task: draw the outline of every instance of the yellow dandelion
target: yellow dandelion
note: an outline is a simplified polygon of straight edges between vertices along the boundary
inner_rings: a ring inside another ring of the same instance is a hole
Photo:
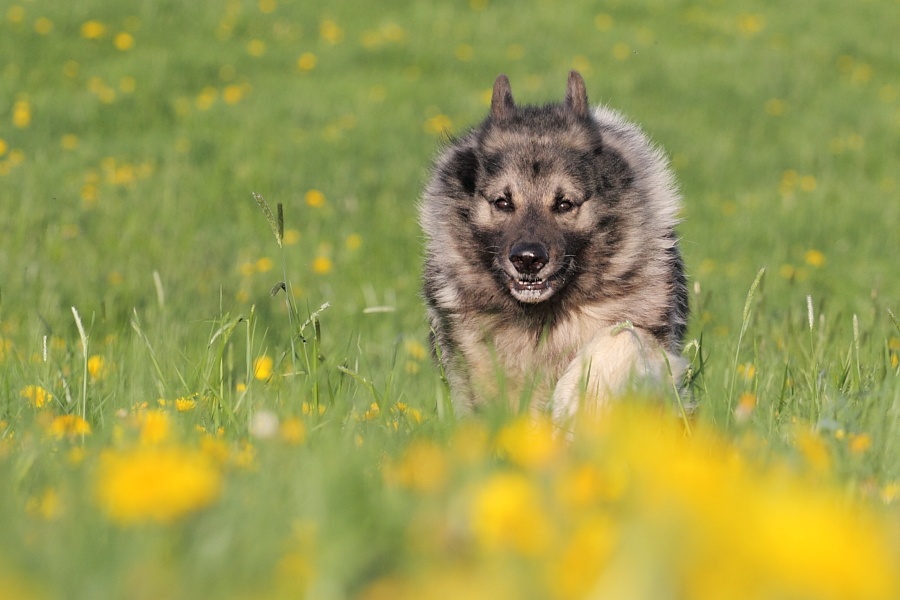
[[[422,344],[415,340],[408,340],[405,345],[406,349],[410,356],[416,360],[421,360],[425,358],[427,354],[426,350]]]
[[[872,443],[870,437],[864,433],[862,434],[854,435],[850,435],[849,448],[852,454],[861,454],[868,450]]]
[[[204,111],[209,109],[216,100],[218,96],[218,91],[215,87],[207,86],[200,93],[195,100],[194,105],[200,110]]]
[[[53,23],[48,19],[44,17],[36,19],[34,26],[35,31],[39,34],[44,35],[49,33],[53,28]]]
[[[30,124],[32,116],[30,103],[26,100],[19,100],[13,105],[12,121],[15,126],[19,128],[26,128]]]
[[[284,231],[284,236],[283,241],[285,245],[293,245],[299,242],[301,236],[299,231],[295,229],[288,229]]]
[[[104,36],[106,32],[106,27],[101,22],[90,20],[92,21],[85,22],[81,27],[81,36],[88,39],[98,39]]]
[[[8,151],[9,147],[6,141],[1,138],[0,139],[0,157],[2,157]]]
[[[320,190],[313,189],[306,192],[305,196],[305,200],[308,205],[312,207],[317,208],[324,206],[326,200],[325,196]]]
[[[279,432],[282,439],[286,442],[292,445],[298,445],[303,444],[306,438],[306,428],[302,420],[298,417],[289,417],[282,422],[279,428]]]
[[[88,371],[92,379],[97,380],[105,378],[108,371],[108,367],[105,358],[99,355],[92,355],[88,360]]]
[[[24,8],[18,5],[13,5],[8,9],[7,14],[7,19],[11,22],[16,23],[20,23],[24,19],[25,13]]]
[[[229,85],[224,88],[222,95],[224,101],[228,104],[235,104],[243,98],[243,88],[239,85]]]
[[[745,13],[740,15],[738,18],[738,29],[747,37],[751,37],[760,32],[764,26],[764,19],[762,15]]]
[[[370,406],[368,410],[356,419],[359,420],[372,420],[376,418],[380,413],[380,408],[377,403],[373,402]]]
[[[803,191],[811,192],[815,190],[817,186],[817,182],[815,177],[811,175],[806,175],[808,176],[803,176],[800,180],[800,186]]]
[[[339,43],[344,37],[344,31],[335,22],[325,19],[320,26],[320,36],[324,39],[333,44]]]
[[[613,54],[616,59],[621,60],[625,60],[631,56],[631,51],[630,46],[621,42],[614,45],[613,50]]]
[[[468,61],[472,59],[474,55],[474,50],[471,45],[466,44],[462,44],[457,46],[454,52],[455,57],[459,60],[464,62]]]
[[[266,45],[263,41],[254,39],[249,42],[247,46],[247,52],[252,56],[257,57],[261,56],[265,53],[266,49]]]
[[[253,363],[253,372],[255,379],[266,381],[272,376],[274,363],[273,359],[266,354],[255,359]]]
[[[612,17],[608,14],[599,14],[594,18],[594,23],[596,28],[601,31],[609,31],[612,27],[614,22]]]
[[[138,422],[140,430],[140,440],[142,444],[149,446],[161,444],[169,439],[171,431],[171,419],[169,413],[163,410],[157,409],[142,411]]]
[[[559,457],[563,449],[556,434],[554,427],[545,420],[534,421],[528,418],[521,418],[504,427],[498,434],[496,441],[497,448],[501,455],[517,465],[529,468],[542,468],[547,466]]]
[[[438,114],[430,118],[424,123],[423,127],[426,132],[433,135],[439,135],[450,130],[452,126],[452,122],[450,118],[443,114]]]
[[[327,257],[323,256],[318,256],[313,260],[312,267],[313,271],[318,274],[327,274],[332,271],[333,265],[332,261]]]
[[[445,487],[447,481],[448,467],[448,462],[441,448],[430,440],[416,440],[409,445],[401,458],[397,461],[387,461],[384,467],[383,475],[386,482],[408,488],[423,493],[437,493]]]
[[[20,391],[20,396],[27,398],[32,406],[39,409],[54,398],[47,390],[40,386],[32,385],[28,385]]]
[[[133,36],[129,33],[125,32],[119,32],[114,38],[113,42],[116,48],[121,51],[126,51],[130,49],[134,46],[135,41]]]
[[[210,435],[204,433],[200,440],[200,449],[201,453],[218,466],[224,465],[230,457],[231,453],[228,445],[221,437],[221,432],[218,437]]]
[[[183,397],[175,400],[175,407],[178,412],[185,412],[194,410],[196,407],[196,400],[187,397]]]
[[[70,134],[65,134],[61,139],[60,144],[63,149],[68,150],[73,150],[77,147],[79,142],[77,136]]]
[[[812,250],[806,251],[805,256],[805,261],[812,266],[817,267],[821,267],[825,262],[825,257],[823,253],[817,250]]]
[[[59,439],[66,437],[71,439],[78,436],[91,434],[91,426],[84,419],[76,415],[63,415],[54,418],[48,425],[45,432],[50,436]]]
[[[269,271],[274,268],[274,261],[270,258],[264,257],[259,259],[256,263],[255,267],[257,272],[264,273]]]
[[[150,522],[169,523],[182,516],[208,506],[218,497],[222,484],[220,474],[206,455],[199,451],[176,448],[141,448],[122,452],[110,451],[102,456],[96,483],[96,497],[99,504],[110,519],[122,525]]]
[[[482,546],[490,550],[513,550],[525,555],[536,555],[549,547],[551,531],[538,491],[530,480],[522,474],[514,473],[495,473],[478,487],[474,493],[471,508],[471,526],[476,538]]]
[[[301,54],[297,61],[297,65],[299,70],[305,72],[312,70],[316,65],[318,60],[315,54],[308,52]]]

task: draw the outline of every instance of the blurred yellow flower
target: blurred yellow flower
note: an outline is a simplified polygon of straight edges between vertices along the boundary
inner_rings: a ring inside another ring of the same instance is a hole
[[[359,248],[362,243],[362,239],[360,235],[356,234],[352,234],[347,237],[345,244],[347,248],[351,250],[355,250]]]
[[[254,39],[249,42],[247,46],[247,50],[250,55],[256,57],[262,56],[266,50],[266,46],[264,42],[260,40]]]
[[[116,48],[122,51],[126,51],[130,49],[134,46],[134,37],[130,33],[124,32],[119,32],[114,38],[113,42]]]
[[[322,207],[325,203],[326,199],[324,194],[320,191],[315,189],[313,189],[306,192],[305,196],[305,200],[308,205],[312,207],[317,208]]]
[[[100,355],[93,355],[88,358],[87,366],[88,371],[92,379],[97,380],[105,378],[107,374],[108,370],[107,364],[104,357]]]
[[[266,354],[255,359],[253,363],[253,373],[255,378],[259,380],[267,380],[272,376],[274,363],[273,359]]]
[[[35,31],[39,34],[44,35],[48,34],[53,28],[53,23],[48,19],[44,17],[36,19],[34,26]]]
[[[532,419],[528,417],[522,417],[504,427],[499,433],[496,440],[497,448],[500,454],[515,464],[528,468],[542,468],[547,466],[559,457],[563,450],[563,446],[558,438],[557,431],[550,423],[543,419]]]
[[[448,469],[448,462],[441,448],[432,441],[422,439],[411,442],[399,460],[395,461],[390,460],[386,461],[382,471],[385,481],[391,484],[399,485],[423,493],[436,493],[442,490],[447,483]]]
[[[170,436],[171,424],[171,419],[169,413],[163,410],[157,409],[143,411],[140,415],[138,422],[140,430],[140,440],[142,444],[149,446],[157,445],[167,441]]]
[[[301,55],[298,59],[297,64],[298,68],[302,71],[309,71],[316,67],[317,62],[317,58],[315,54],[308,52]]]
[[[224,101],[228,104],[235,104],[240,101],[243,97],[243,91],[241,85],[229,85],[224,88],[222,96]]]
[[[257,272],[264,273],[270,271],[274,266],[274,261],[270,258],[264,257],[259,259],[256,263],[255,268]]]
[[[476,489],[473,495],[471,509],[471,525],[475,537],[481,545],[490,550],[511,550],[526,555],[534,556],[549,549],[552,530],[541,502],[539,491],[527,477],[521,474],[500,472],[493,474]]]
[[[84,23],[81,27],[81,36],[88,39],[98,39],[104,36],[106,32],[106,27],[101,23],[93,20]]]
[[[10,22],[17,23],[21,22],[24,18],[25,13],[24,8],[18,5],[13,5],[8,9],[7,14],[7,18]]]
[[[0,139],[0,157],[2,157],[7,151],[9,147],[6,141],[1,138]]]
[[[12,121],[15,126],[19,128],[26,128],[30,124],[32,115],[31,112],[31,106],[27,100],[18,100],[13,107]]]
[[[344,36],[344,32],[335,22],[325,19],[320,26],[320,36],[332,44],[336,44],[343,40]]]
[[[871,445],[871,439],[867,434],[864,433],[850,436],[849,447],[852,454],[861,454],[868,450]]]
[[[96,482],[96,495],[98,503],[110,519],[122,525],[149,522],[169,523],[182,516],[210,505],[218,496],[222,486],[221,475],[206,455],[199,451],[177,448],[140,448],[126,451],[108,451],[102,455]]]
[[[299,242],[301,236],[299,231],[295,229],[288,229],[284,231],[284,237],[283,241],[285,245],[293,245]]]
[[[47,520],[54,520],[63,514],[63,508],[59,493],[53,488],[47,487],[40,497],[30,497],[26,503],[26,511],[30,516]]]
[[[312,264],[312,268],[315,273],[322,274],[327,274],[331,271],[333,267],[333,262],[327,257],[323,256],[319,256],[314,259]]]
[[[452,126],[452,122],[449,117],[443,114],[438,114],[428,119],[423,126],[425,132],[434,135],[439,135],[450,130]]]
[[[27,398],[32,406],[39,409],[54,398],[47,390],[40,386],[33,385],[29,385],[20,390],[20,396]]]
[[[74,150],[78,145],[78,139],[76,135],[70,134],[65,134],[61,139],[60,144],[63,149],[68,150]]]
[[[817,250],[810,250],[805,253],[805,261],[812,266],[817,267],[821,267],[825,262],[825,257],[823,253]]]
[[[294,445],[299,445],[305,442],[306,436],[306,428],[302,420],[298,417],[289,417],[280,424],[279,431],[281,438],[288,443]]]
[[[71,439],[77,436],[91,434],[91,426],[82,417],[75,415],[63,415],[54,418],[49,424],[46,429],[47,434],[58,439],[62,439],[63,437],[67,437]]]
[[[796,445],[808,462],[815,470],[822,471],[828,471],[831,467],[832,463],[830,451],[822,439],[814,432],[804,427],[798,426],[798,432],[796,438]]]

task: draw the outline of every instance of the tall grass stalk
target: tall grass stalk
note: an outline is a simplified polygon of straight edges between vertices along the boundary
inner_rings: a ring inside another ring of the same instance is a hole
[[[86,408],[87,402],[87,385],[89,374],[88,363],[89,359],[88,348],[88,336],[85,330],[79,313],[73,305],[71,308],[81,340],[83,363],[82,409],[82,418],[87,420]]]
[[[745,334],[748,329],[752,303],[756,290],[765,272],[765,266],[758,271],[758,272],[749,290],[742,313],[742,323],[733,361],[731,372],[731,379],[728,394],[728,407],[729,415],[733,415],[734,405],[734,390],[736,382],[737,370],[741,345]]]

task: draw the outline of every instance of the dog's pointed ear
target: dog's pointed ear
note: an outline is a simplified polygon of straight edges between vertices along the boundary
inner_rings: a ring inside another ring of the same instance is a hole
[[[579,117],[587,117],[589,108],[585,84],[581,75],[577,71],[571,70],[569,74],[565,99],[565,106]]]
[[[493,88],[491,104],[491,115],[494,119],[501,120],[510,116],[515,109],[515,106],[509,80],[505,74],[501,74],[496,79]]]

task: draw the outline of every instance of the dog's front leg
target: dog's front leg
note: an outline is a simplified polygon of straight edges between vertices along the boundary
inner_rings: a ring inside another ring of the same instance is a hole
[[[581,350],[568,367],[556,385],[551,403],[554,422],[563,425],[572,420],[582,403],[588,412],[595,413],[602,409],[610,400],[622,396],[636,385],[658,385],[669,378],[663,351],[667,355],[673,375],[677,381],[684,369],[684,359],[662,349],[650,333],[627,322],[600,330]]]

